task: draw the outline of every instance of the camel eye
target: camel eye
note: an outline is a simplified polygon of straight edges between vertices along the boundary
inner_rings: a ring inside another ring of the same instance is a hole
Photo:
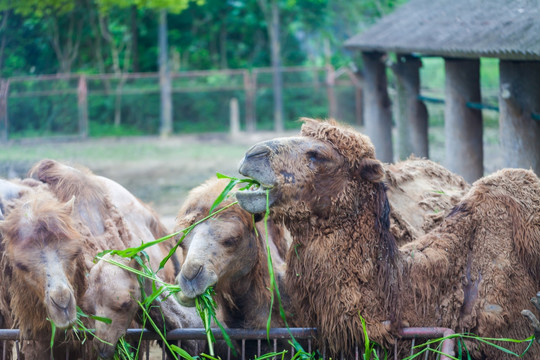
[[[307,152],[307,156],[310,162],[320,162],[329,160],[320,152],[315,150],[314,150],[312,150]]]
[[[315,151],[308,151],[307,154],[308,159],[312,162],[316,161],[320,159],[320,154]]]
[[[24,272],[29,272],[29,268],[25,265],[21,263],[17,262],[16,265],[16,267],[20,270]]]
[[[226,247],[230,247],[235,246],[239,239],[238,237],[228,237],[230,238],[226,238],[223,242],[222,240],[222,245]]]

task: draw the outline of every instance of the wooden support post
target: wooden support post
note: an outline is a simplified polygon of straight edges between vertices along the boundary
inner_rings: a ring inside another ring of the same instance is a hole
[[[172,94],[172,81],[169,67],[168,54],[167,23],[167,10],[160,10],[159,15],[158,41],[159,45],[159,81],[161,102],[160,113],[160,135],[165,138],[171,135],[173,131],[173,117]]]
[[[364,126],[363,111],[363,105],[362,107],[363,101],[363,91],[361,87],[355,87],[355,113],[356,125],[360,126]]]
[[[230,101],[230,135],[234,138],[238,136],[240,132],[239,121],[239,108],[238,99],[233,97]]]
[[[337,115],[337,105],[335,93],[335,71],[332,65],[326,65],[326,84],[327,88],[328,106],[328,114],[329,118],[336,119]]]
[[[9,84],[10,86],[9,80],[1,80],[0,83],[0,142],[7,142],[8,138],[9,129],[8,112],[8,104]]]
[[[88,137],[88,113],[87,90],[87,85],[86,76],[82,75],[79,79],[78,90],[77,88],[78,102],[78,120],[79,134],[80,138],[84,139]]]
[[[419,70],[422,65],[421,60],[414,56],[406,54],[397,54],[397,62],[393,64],[392,69],[396,75],[397,93],[397,104],[396,123],[398,135],[398,153],[399,159],[405,159],[413,154],[419,157],[428,157],[428,117],[427,108],[423,102],[418,98],[420,93],[420,75]]]
[[[248,132],[254,132],[256,129],[256,113],[255,109],[256,103],[256,74],[245,70],[244,75],[245,102],[246,130]]]
[[[480,83],[480,59],[445,59],[446,82],[445,87],[445,133],[446,165],[450,170],[463,176],[467,182],[472,182],[483,176],[483,144],[482,140],[483,128],[482,114],[480,110],[468,107],[466,102],[481,102]]]
[[[377,158],[384,162],[393,162],[392,137],[392,121],[391,104],[387,90],[387,83],[386,68],[382,58],[383,54],[376,52],[363,52],[362,55],[364,66],[364,118],[366,133],[371,139],[376,149]]]
[[[504,157],[504,166],[509,167],[531,168],[540,177],[540,121],[535,119],[534,114],[540,114],[540,61],[509,61],[501,60],[499,65],[500,75],[500,91],[499,95],[500,115],[500,136]]]

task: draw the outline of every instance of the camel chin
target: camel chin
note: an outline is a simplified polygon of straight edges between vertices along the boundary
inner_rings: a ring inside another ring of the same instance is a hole
[[[195,302],[195,298],[186,296],[183,292],[180,292],[176,294],[176,298],[180,305],[187,307],[194,307],[196,306]]]

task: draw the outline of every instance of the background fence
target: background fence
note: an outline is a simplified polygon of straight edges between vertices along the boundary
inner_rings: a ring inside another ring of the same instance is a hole
[[[0,81],[0,140],[37,136],[96,136],[118,132],[125,134],[158,134],[160,126],[160,90],[158,73],[131,73],[120,75],[105,74],[91,75],[74,74],[8,78]],[[240,128],[248,131],[273,129],[273,96],[271,68],[257,68],[250,70],[195,71],[172,73],[173,131],[179,133],[206,131],[228,131],[230,122],[230,101],[235,98],[239,105]],[[296,67],[282,68],[285,129],[298,126],[295,121],[301,116],[320,117],[333,117],[345,122],[361,124],[361,88],[354,74],[348,69],[336,70],[330,66],[322,67]]]

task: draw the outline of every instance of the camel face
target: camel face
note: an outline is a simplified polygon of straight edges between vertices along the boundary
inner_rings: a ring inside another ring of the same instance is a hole
[[[137,302],[141,296],[138,282],[135,275],[114,265],[101,260],[91,269],[89,277],[89,286],[85,298],[86,308],[99,317],[107,318],[111,320],[110,324],[100,321],[95,322],[95,336],[93,343],[101,358],[106,359],[113,357],[118,339],[125,334],[127,328],[129,328],[139,307]],[[115,256],[111,257],[116,261],[135,268],[136,264],[134,260],[130,262],[126,259]]]
[[[23,284],[26,292],[32,294],[43,306],[48,318],[59,328],[66,328],[76,321],[76,300],[73,286],[75,273],[81,253],[80,235],[74,228],[70,217],[73,207],[73,201],[63,205],[47,192],[41,191],[36,191],[16,201],[4,220],[0,225],[0,230],[3,234],[6,255],[14,265],[13,270],[13,277],[17,280],[17,284]]]
[[[270,190],[269,203],[274,213],[287,210],[287,204],[294,203],[296,209],[304,208],[305,213],[313,213],[324,212],[324,208],[341,192],[345,184],[352,179],[347,172],[349,167],[342,156],[328,143],[313,138],[302,136],[303,137],[282,138],[256,144],[247,152],[239,167],[240,173],[261,183],[261,187],[256,190],[245,191],[237,193],[237,199],[243,208],[252,213],[260,213],[266,211],[266,189]]]
[[[220,214],[215,218],[210,219],[196,226],[185,238],[181,245],[184,252],[185,259],[177,279],[178,284],[182,290],[179,294],[178,299],[183,306],[194,306],[194,299],[209,287],[213,285],[218,293],[222,287],[228,288],[233,281],[247,274],[252,268],[257,255],[256,240],[251,218],[248,214],[233,207]]]

